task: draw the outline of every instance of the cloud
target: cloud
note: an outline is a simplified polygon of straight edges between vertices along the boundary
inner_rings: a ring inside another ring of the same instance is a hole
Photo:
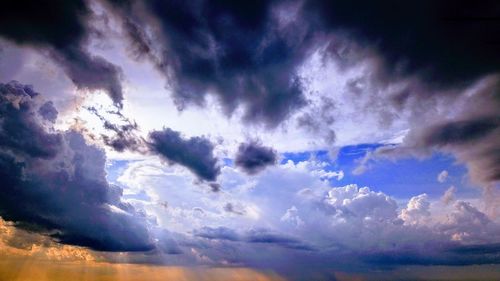
[[[425,223],[425,221],[429,219],[430,215],[429,209],[430,211],[430,204],[427,194],[422,194],[417,196],[412,197],[409,201],[406,208],[401,211],[400,218],[407,224],[413,225],[418,224]]]
[[[357,220],[371,219],[376,220],[391,220],[396,216],[397,204],[393,199],[380,192],[373,192],[367,187],[358,188],[358,186],[354,184],[342,187],[330,189],[325,199],[326,206],[333,207],[331,210],[335,216],[339,218],[343,221],[351,218]]]
[[[470,244],[482,244],[500,240],[500,233],[499,235],[500,225],[496,222],[492,221],[488,216],[469,203],[464,201],[458,201],[454,203],[454,210],[448,217],[447,221],[438,227],[446,234],[454,240],[464,242]]]
[[[199,177],[199,179],[210,181],[215,181],[220,172],[220,168],[218,162],[213,153],[214,146],[209,140],[203,137],[192,137],[188,139],[182,138],[180,133],[169,128],[166,128],[161,131],[154,131],[149,134],[149,145],[151,150],[165,158],[169,163],[173,163],[181,165],[187,168]]]
[[[109,184],[106,179],[104,152],[97,147],[87,144],[82,135],[73,131],[60,132],[44,127],[36,114],[41,108],[37,98],[38,94],[30,87],[16,82],[0,85],[0,135],[4,135],[0,144],[0,175],[2,179],[0,186],[3,195],[0,199],[0,214],[4,220],[11,221],[17,226],[44,234],[61,243],[88,247],[96,250],[107,251],[146,251],[155,248],[150,234],[148,218],[128,204],[121,201],[122,190],[117,186]]]
[[[0,84],[1,103],[2,117],[0,136],[0,146],[3,150],[29,157],[46,158],[53,158],[58,152],[62,143],[61,135],[48,133],[42,125],[30,114],[36,115],[36,105],[30,100],[40,95],[29,86],[21,84],[15,81],[5,84]]]
[[[39,47],[48,50],[49,56],[63,68],[67,75],[78,88],[89,90],[104,89],[116,105],[121,107],[123,98],[121,83],[121,69],[100,57],[91,55],[84,47],[90,33],[88,29],[87,22],[91,13],[86,1],[80,0],[68,2],[64,1],[43,1],[23,0],[3,3],[0,15],[0,35],[17,43]]]
[[[449,175],[448,172],[449,171],[444,170],[442,171],[438,174],[437,179],[438,182],[443,183],[447,180]]]
[[[442,202],[446,205],[448,205],[455,200],[456,187],[454,186],[452,186],[446,190],[441,199]]]
[[[255,174],[263,170],[266,166],[273,165],[277,162],[277,152],[271,148],[262,145],[257,142],[241,143],[240,145],[235,158],[235,165],[242,168],[245,172],[251,175]]]
[[[46,120],[52,123],[55,123],[56,120],[58,115],[58,111],[55,108],[52,101],[47,101],[39,108],[38,113],[41,116]]]
[[[497,46],[491,40],[500,30],[498,26],[488,19],[498,16],[495,1],[468,2],[464,1],[458,3],[454,1],[417,1],[410,3],[403,3],[396,1],[381,3],[361,1],[351,1],[347,3],[340,1],[306,1],[304,9],[308,14],[308,20],[318,23],[328,30],[345,32],[361,45],[369,45],[382,55],[381,56],[391,73],[409,75],[418,74],[430,83],[439,86],[449,86],[454,87],[465,84],[483,76],[499,71],[500,55],[496,50]]]
[[[389,144],[378,148],[366,154],[360,161],[359,165],[354,172],[359,174],[365,171],[374,160],[381,159],[397,159],[407,157],[416,157],[421,158],[430,156],[435,151],[453,154],[459,162],[463,163],[467,166],[470,176],[474,183],[478,184],[488,189],[500,179],[500,164],[498,152],[498,145],[500,138],[500,115],[497,109],[500,104],[497,94],[500,88],[500,77],[493,75],[481,79],[464,91],[456,92],[456,96],[452,96],[445,93],[439,94],[434,94],[428,108],[420,109],[425,102],[419,97],[412,97],[413,101],[408,101],[407,109],[414,114],[418,113],[428,121],[423,123],[416,118],[409,123],[410,129],[400,144]],[[450,104],[454,105],[452,110],[448,109]]]
[[[220,182],[223,191],[218,193],[204,192],[191,185],[191,175],[182,169],[162,166],[157,158],[154,165],[165,171],[160,177],[157,170],[152,168],[137,170],[132,173],[144,180],[134,184],[145,187],[149,197],[159,201],[169,200],[168,209],[155,205],[147,208],[158,216],[161,224],[192,235],[186,238],[177,240],[181,248],[194,248],[201,259],[188,264],[235,265],[274,269],[292,277],[297,270],[305,276],[334,269],[350,268],[354,265],[371,270],[393,268],[403,264],[408,265],[467,265],[494,261],[494,245],[500,241],[498,234],[498,222],[486,216],[475,204],[467,203],[470,208],[462,205],[451,206],[437,210],[441,205],[436,198],[419,195],[409,199],[395,198],[373,188],[350,185],[331,187],[332,182],[322,177],[326,168],[314,159],[295,163],[289,161],[252,177],[233,167],[226,166],[221,169]],[[479,251],[490,251],[487,257],[480,258],[480,254],[453,251],[464,246],[477,246]],[[251,205],[258,209],[258,216],[249,217]],[[232,211],[245,210],[245,215],[233,215]],[[177,175],[183,171],[187,178]],[[141,164],[135,160],[130,166]],[[183,251],[186,256],[189,251]]]
[[[99,56],[93,56],[85,50],[80,47],[68,47],[63,50],[51,52],[51,56],[64,70],[73,83],[80,89],[92,91],[101,89],[105,90],[115,105],[120,108],[123,106],[123,96],[121,83],[122,77],[122,72],[120,68],[107,61],[103,58]]]
[[[292,208],[287,209],[287,210],[280,220],[286,222],[290,223],[296,226],[297,227],[299,227],[304,224],[304,222],[300,217],[298,214],[298,209],[294,206],[290,207]]]
[[[307,23],[299,20],[292,14],[296,11],[295,4],[276,4],[271,1],[258,1],[250,4],[202,1],[190,3],[156,1],[132,2],[126,1],[120,5],[114,5],[115,11],[122,19],[126,33],[133,42],[134,51],[143,53],[142,57],[148,57],[169,80],[169,85],[174,91],[174,99],[179,109],[183,109],[190,104],[203,105],[206,96],[211,92],[221,101],[227,114],[232,114],[239,106],[243,108],[245,121],[263,123],[270,127],[275,127],[297,109],[305,105],[306,101],[303,96],[302,82],[296,71],[306,53],[313,37],[307,29]],[[155,38],[154,43],[147,38]]]
[[[314,249],[299,239],[286,235],[274,232],[270,230],[262,228],[256,228],[247,230],[241,233],[239,233],[231,229],[224,227],[212,228],[208,227],[204,227],[193,232],[196,236],[212,240],[224,240],[236,242],[238,241],[253,244],[253,243],[265,245],[274,245],[290,249],[310,251]]]
[[[209,239],[216,239],[232,241],[238,241],[241,239],[240,235],[236,233],[237,232],[233,230],[226,227],[211,228],[209,227],[202,227],[202,228],[195,230],[194,231],[194,235],[204,238]]]
[[[123,152],[126,150],[146,153],[144,145],[144,140],[138,136],[139,127],[135,121],[132,121],[127,118],[119,111],[107,111],[108,115],[118,118],[118,122],[113,122],[109,120],[94,107],[85,108],[97,117],[103,124],[104,129],[114,134],[110,136],[105,134],[101,135],[103,142],[108,146],[119,152]]]
[[[236,209],[234,205],[231,203],[226,203],[228,204],[224,205],[224,211],[226,211],[226,212],[238,215],[243,215],[245,214],[245,210],[240,210]]]

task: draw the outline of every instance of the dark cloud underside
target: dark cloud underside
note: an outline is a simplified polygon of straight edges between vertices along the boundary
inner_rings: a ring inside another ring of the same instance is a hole
[[[266,147],[256,142],[250,142],[248,143],[242,143],[239,147],[235,159],[235,165],[242,168],[246,173],[251,174],[255,174],[263,170],[268,166],[273,165],[277,162],[277,152],[270,147]]]
[[[105,89],[116,105],[121,107],[123,98],[120,80],[121,71],[118,67],[110,63],[101,57],[91,55],[83,46],[89,33],[86,21],[91,13],[86,1],[80,0],[70,1],[58,0],[54,1],[46,0],[39,1],[35,0],[8,0],[2,2],[0,10],[0,35],[20,44],[26,44],[49,49],[49,55],[63,68],[67,75],[78,88],[88,90]]]
[[[200,179],[210,181],[215,181],[220,172],[220,168],[213,153],[213,144],[207,139],[203,137],[192,137],[188,139],[181,137],[180,133],[169,128],[167,128],[161,131],[154,131],[149,134],[150,142],[150,148],[153,152],[157,153],[163,157],[169,162],[181,165],[189,169]]]
[[[174,98],[179,110],[190,104],[204,105],[205,95],[211,92],[217,95],[224,106],[227,113],[231,113],[240,105],[244,105],[246,121],[259,121],[273,127],[286,118],[293,110],[305,105],[301,80],[296,74],[296,69],[303,58],[311,35],[295,20],[281,27],[273,11],[274,3],[270,1],[151,1],[139,2],[119,1],[120,5],[113,2],[124,18],[124,26],[131,40],[135,54],[143,52],[142,56],[150,58],[166,76],[174,90]],[[157,20],[158,26],[146,17],[138,15],[132,3],[140,5]],[[151,44],[143,31],[148,26],[155,26],[158,33],[153,36],[160,39]]]
[[[500,30],[500,8],[498,1],[492,0],[473,1],[469,0],[442,0],[402,1],[393,0],[381,1],[372,1],[356,0],[354,1],[306,1],[306,9],[309,13],[309,19],[320,22],[327,29],[347,32],[359,42],[375,47],[394,71],[410,74],[418,72],[428,81],[445,86],[455,86],[472,81],[484,75],[498,72],[500,67],[500,41],[498,37]]]

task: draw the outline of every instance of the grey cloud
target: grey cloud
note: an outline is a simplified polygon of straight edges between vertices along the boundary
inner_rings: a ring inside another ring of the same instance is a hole
[[[209,227],[204,227],[194,231],[195,236],[196,236],[212,240],[224,240],[236,242],[244,242],[252,244],[274,245],[290,249],[309,251],[313,251],[315,249],[306,243],[297,238],[262,228],[250,229],[240,233],[232,229],[224,227],[213,228]]]
[[[370,46],[379,52],[391,75],[413,75],[417,74],[430,84],[440,87],[455,87],[470,83],[483,76],[499,71],[500,55],[496,50],[499,44],[492,39],[500,30],[494,19],[499,17],[498,3],[494,0],[478,1],[453,1],[447,0],[431,1],[416,1],[409,3],[394,1],[386,1],[382,3],[361,0],[347,1],[306,1],[304,9],[308,19],[329,30],[345,32],[361,45]]]
[[[89,33],[87,23],[91,13],[86,1],[81,0],[71,1],[47,1],[21,0],[19,1],[8,1],[2,4],[0,11],[0,35],[17,43],[39,47],[48,50],[49,56],[57,62],[64,70],[68,76],[78,88],[90,90],[102,89],[106,90],[108,94],[116,105],[121,107],[123,98],[122,90],[120,82],[121,78],[121,73],[120,69],[103,58],[91,55],[85,50],[84,45],[88,40]]]
[[[36,94],[30,87],[14,82],[0,85],[0,133],[2,141],[0,145],[0,171],[2,195],[0,199],[0,216],[7,221],[12,221],[14,225],[42,233],[61,243],[83,246],[102,251],[146,251],[155,248],[150,234],[148,218],[129,204],[121,201],[122,190],[117,186],[109,184],[106,179],[104,152],[96,147],[87,144],[81,134],[72,131],[62,132],[53,131],[48,132],[37,117],[37,113],[40,108]]]
[[[64,70],[73,83],[80,89],[89,90],[95,90],[104,89],[110,97],[114,104],[120,108],[122,107],[123,97],[121,82],[122,76],[122,72],[119,67],[107,61],[103,58],[99,56],[94,56],[84,50],[80,47],[69,47],[62,50],[51,52],[51,56]]]
[[[498,244],[490,245],[472,245],[468,246],[450,245],[428,245],[425,251],[414,249],[409,249],[402,251],[391,251],[375,253],[371,253],[362,258],[366,262],[390,268],[402,265],[425,265],[427,266],[438,265],[464,266],[468,265],[499,264],[500,251],[498,249]]]
[[[199,179],[210,181],[215,181],[220,172],[220,168],[218,162],[213,153],[214,146],[209,140],[203,137],[192,137],[188,139],[183,138],[180,133],[169,128],[166,128],[161,131],[154,131],[149,134],[149,146],[152,151],[160,155],[170,163],[173,163],[181,165],[187,168],[195,174]]]
[[[230,213],[238,215],[244,215],[245,213],[245,211],[243,210],[239,210],[231,203],[227,203],[226,205],[225,203],[223,210],[229,213]]]
[[[277,152],[270,147],[266,147],[255,141],[240,144],[235,159],[235,165],[243,169],[247,173],[252,175],[257,173],[263,170],[268,166],[276,164],[277,160]]]
[[[244,109],[244,119],[248,121],[260,121],[270,127],[274,127],[289,116],[294,110],[306,104],[303,94],[302,82],[296,71],[308,50],[313,37],[306,27],[307,23],[297,20],[284,20],[279,17],[278,6],[289,4],[269,1],[260,1],[249,3],[243,3],[199,1],[195,2],[149,1],[110,1],[116,13],[123,18],[124,28],[132,42],[135,52],[143,52],[169,80],[169,85],[173,88],[175,102],[180,110],[191,104],[204,105],[205,96],[210,92],[215,94],[223,104],[226,113],[230,114],[241,104]],[[150,36],[142,30],[148,30],[154,32]],[[149,37],[156,38],[154,45]]]
[[[252,243],[261,243],[265,244],[278,245],[287,248],[299,250],[312,251],[315,249],[299,239],[286,235],[278,233],[273,232],[266,229],[251,229],[246,233],[245,237],[245,241]]]
[[[469,143],[485,137],[497,129],[500,125],[500,116],[489,116],[471,120],[449,122],[445,124],[433,126],[429,128],[422,137],[422,145],[426,146],[439,145],[437,146],[453,145],[457,145]]]
[[[55,108],[52,101],[47,101],[39,108],[38,113],[46,120],[53,123],[56,121],[58,115],[58,111]]]
[[[55,156],[58,152],[62,143],[62,139],[60,135],[48,133],[31,114],[35,115],[37,109],[35,104],[29,101],[39,95],[28,85],[23,85],[13,80],[12,82],[5,84],[0,83],[0,109],[2,113],[0,117],[1,122],[0,139],[0,148],[5,151],[30,157],[51,158]]]
[[[369,167],[371,162],[377,159],[408,157],[406,156],[426,157],[436,150],[452,154],[461,162],[467,165],[472,180],[484,186],[496,183],[500,178],[500,158],[498,145],[500,141],[500,114],[498,110],[500,106],[500,76],[488,76],[478,81],[466,91],[453,92],[457,96],[445,95],[435,95],[425,98],[418,97],[416,92],[402,110],[411,113],[410,124],[410,129],[402,144],[394,145],[386,145],[366,154],[360,161],[358,168],[353,172],[361,173]],[[429,107],[424,107],[427,102]]]
[[[200,228],[193,231],[194,235],[200,237],[208,239],[212,239],[233,241],[237,241],[241,240],[241,238],[239,234],[235,231],[226,227],[219,227],[215,228],[207,227],[204,227]]]

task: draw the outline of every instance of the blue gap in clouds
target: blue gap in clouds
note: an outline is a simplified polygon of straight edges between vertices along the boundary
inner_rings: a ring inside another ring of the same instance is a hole
[[[108,160],[108,162],[106,165],[106,171],[107,175],[106,177],[108,181],[112,183],[117,184],[117,180],[123,173],[128,166],[128,164],[132,161],[126,160]]]
[[[137,160],[110,160],[106,166],[106,174],[107,172],[106,178],[111,184],[115,184],[125,189],[128,187],[121,185],[123,184],[118,183],[118,179],[124,172],[127,168],[130,163]],[[135,194],[123,194],[121,199],[134,199],[144,201],[151,201],[151,199],[143,189],[139,193]]]
[[[359,144],[361,145],[346,146],[341,148],[335,161],[330,160],[327,151],[315,151],[296,153],[283,153],[282,164],[290,160],[295,163],[315,157],[317,160],[329,163],[324,169],[328,171],[344,170],[345,176],[340,182],[335,179],[330,180],[332,186],[341,186],[353,183],[359,186],[368,186],[371,190],[380,191],[398,198],[409,198],[426,192],[430,198],[439,198],[452,185],[457,187],[457,197],[476,197],[480,195],[480,189],[473,187],[466,178],[467,170],[464,165],[456,163],[456,159],[452,155],[440,153],[436,153],[425,159],[418,159],[410,157],[397,160],[380,159],[369,163],[369,167],[365,173],[360,175],[353,175],[352,171],[358,166],[359,160],[363,158],[367,152],[374,150],[383,144]],[[448,181],[441,183],[437,182],[437,174],[446,169],[449,173]]]

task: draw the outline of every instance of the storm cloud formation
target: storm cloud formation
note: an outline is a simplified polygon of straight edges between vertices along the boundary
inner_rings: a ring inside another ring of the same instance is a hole
[[[240,105],[244,105],[244,119],[248,121],[259,121],[273,127],[286,118],[294,110],[306,104],[302,92],[302,81],[296,74],[296,68],[308,50],[311,34],[305,29],[304,25],[285,15],[281,15],[273,1],[246,1],[237,3],[232,1],[154,1],[109,1],[117,7],[124,22],[124,27],[132,41],[135,52],[144,52],[142,56],[151,59],[168,78],[170,86],[174,89],[174,98],[179,110],[190,104],[203,105],[207,94],[214,93],[224,105],[226,113],[230,114]],[[145,32],[148,28],[156,32],[152,37],[160,39],[155,46]],[[149,16],[140,15],[137,11],[145,11]]]
[[[354,1],[306,1],[305,9],[309,14],[309,19],[318,21],[326,29],[348,32],[359,44],[373,46],[380,53],[392,71],[404,74],[420,74],[428,81],[441,86],[454,86],[473,81],[481,76],[498,72],[500,65],[499,43],[498,36],[500,29],[498,22],[500,11],[497,0],[474,1],[432,0],[405,2],[393,0],[380,2],[356,0]]]
[[[59,73],[32,78],[43,70],[43,59],[54,61],[80,90],[105,90],[118,108],[110,109],[97,98],[63,111],[58,100],[46,101],[29,86],[16,82],[0,84],[0,217],[14,226],[45,235],[45,239],[105,251],[136,251],[142,253],[123,253],[116,261],[183,265],[236,266],[260,267],[304,274],[304,280],[314,279],[313,273],[355,268],[377,270],[406,265],[449,265],[500,264],[499,196],[494,195],[500,182],[500,33],[498,1],[426,0],[405,1],[227,0],[87,0],[61,1],[8,0],[0,5],[0,36],[17,44],[8,44],[6,48],[21,49],[18,44],[32,48],[0,66],[26,82],[58,77]],[[79,111],[84,108],[97,117],[105,130],[99,139],[114,150],[107,162],[104,150],[84,139],[100,140],[91,133],[96,120]],[[72,125],[58,121],[58,115],[82,119],[82,133],[55,129]],[[399,176],[377,159],[398,159],[404,157],[413,158],[400,166],[405,177]],[[121,82],[125,73],[131,103],[122,111],[123,97]],[[382,168],[359,178],[343,173],[357,164],[352,174],[359,175],[372,166]],[[160,103],[163,85],[174,102]],[[469,186],[484,186],[485,201],[479,201],[481,194]],[[264,140],[241,142],[242,134]],[[161,126],[189,129],[189,136],[169,128]],[[143,139],[139,127],[153,130]],[[218,153],[235,156],[231,159],[217,159]],[[200,183],[212,189],[213,193],[198,189]],[[164,253],[177,254],[176,259],[165,259]],[[217,145],[207,136],[221,136]],[[180,117],[175,110],[192,109]],[[373,188],[347,183],[356,180]],[[94,48],[95,41],[111,49]],[[21,62],[19,67],[10,68],[11,61]],[[106,59],[119,62],[124,71]],[[414,163],[426,156],[430,162]],[[122,183],[124,191],[110,181]],[[127,111],[138,123],[124,116]],[[167,168],[165,163],[183,168]]]
[[[251,174],[255,174],[261,171],[267,167],[267,166],[275,164],[277,161],[277,152],[269,147],[265,147],[257,142],[253,141],[252,142],[240,144],[235,159],[235,165],[243,169],[246,173]]]
[[[116,105],[121,107],[123,98],[120,81],[121,70],[101,57],[92,55],[85,49],[84,45],[88,38],[89,31],[86,22],[91,13],[84,0],[68,1],[59,1],[9,0],[3,2],[0,11],[0,35],[19,44],[24,44],[46,48],[50,57],[62,67],[67,75],[78,88],[88,90],[104,89]]]
[[[105,154],[101,149],[87,144],[82,135],[74,131],[58,132],[52,129],[50,124],[45,123],[37,117],[37,112],[47,112],[47,104],[40,106],[37,98],[38,94],[29,86],[14,82],[0,85],[0,175],[2,179],[0,186],[2,193],[0,200],[0,215],[4,220],[11,221],[17,226],[43,233],[62,243],[88,247],[96,250],[111,251],[146,251],[152,249],[154,245],[149,234],[147,218],[127,203],[121,202],[122,189],[110,184],[106,181],[105,164]],[[49,120],[53,117],[54,112],[50,110],[51,114]]]
[[[151,150],[160,155],[170,163],[182,165],[194,173],[199,179],[209,181],[215,181],[220,172],[220,168],[218,162],[213,153],[214,146],[209,140],[203,137],[192,137],[188,139],[183,138],[180,133],[169,128],[166,128],[161,131],[154,131],[149,134],[150,141],[149,144]]]

